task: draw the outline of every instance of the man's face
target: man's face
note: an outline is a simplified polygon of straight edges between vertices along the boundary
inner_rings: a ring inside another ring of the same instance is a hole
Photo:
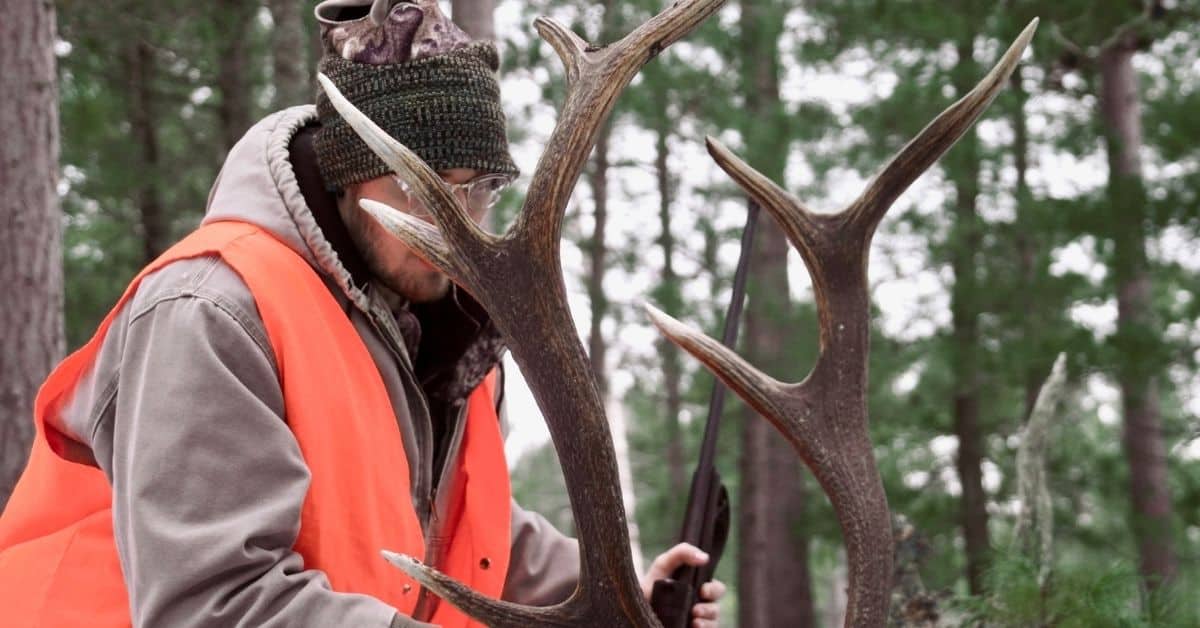
[[[392,175],[385,175],[349,187],[339,201],[339,210],[352,238],[373,274],[390,289],[411,301],[417,303],[437,300],[447,293],[450,283],[448,277],[428,263],[389,232],[359,206],[359,199],[370,199],[386,204],[402,212],[413,215],[433,224],[433,218],[424,208],[414,203]],[[443,179],[452,184],[467,183],[482,174],[474,169],[457,168],[439,172]],[[478,225],[482,220],[487,210],[469,209],[469,213]]]

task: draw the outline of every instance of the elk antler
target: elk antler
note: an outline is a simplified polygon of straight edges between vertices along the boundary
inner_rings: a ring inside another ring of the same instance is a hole
[[[850,206],[838,214],[816,214],[710,137],[706,144],[714,160],[760,205],[770,211],[800,253],[812,278],[819,319],[820,354],[808,378],[797,384],[782,383],[757,370],[721,344],[648,305],[648,313],[664,335],[695,356],[785,436],[808,465],[831,500],[843,532],[849,566],[849,593],[845,626],[871,627],[884,625],[891,586],[893,549],[888,506],[868,435],[866,397],[869,338],[869,302],[866,273],[870,242],[876,226],[896,198],[963,135],[1004,85],[1037,27],[1037,19],[1029,24],[989,74],[973,90],[942,113],[894,156]]]
[[[495,627],[562,626],[659,626],[640,588],[632,561],[612,442],[600,394],[570,314],[560,263],[561,226],[568,200],[600,128],[621,93],[644,64],[715,12],[724,0],[685,0],[675,3],[614,44],[598,48],[589,45],[564,26],[543,17],[534,22],[539,33],[554,48],[566,67],[567,96],[553,133],[533,175],[521,215],[505,234],[497,236],[481,231],[458,204],[443,180],[412,152],[392,138],[351,105],[325,76],[318,77],[333,105],[380,158],[411,184],[414,192],[435,217],[437,229],[380,203],[364,200],[361,205],[397,237],[477,298],[506,338],[548,424],[563,469],[580,542],[581,582],[569,600],[550,608],[527,607],[487,598],[409,557],[393,556],[393,562],[424,586],[478,620]]]

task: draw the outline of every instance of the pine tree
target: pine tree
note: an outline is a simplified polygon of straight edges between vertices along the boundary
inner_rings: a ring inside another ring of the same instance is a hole
[[[314,20],[301,9],[307,5],[291,0],[266,0],[272,18],[271,47],[272,81],[274,91],[272,108],[276,110],[291,106],[312,102],[307,55],[300,52],[306,50],[305,24]]]
[[[6,191],[0,204],[0,283],[6,294],[0,301],[0,325],[5,331],[0,336],[0,511],[4,506],[25,463],[34,434],[33,402],[41,381],[64,352],[61,239],[62,219],[58,201],[59,149],[58,91],[56,87],[56,17],[54,3],[49,0],[4,2],[0,59],[5,69],[5,96],[0,101],[0,122],[6,130],[4,142],[0,142],[0,187]]]
[[[805,528],[804,470],[794,452],[769,423],[747,409],[743,421],[741,473],[738,511],[739,537],[739,625],[749,627],[814,626],[814,612],[808,562],[808,537],[802,532]],[[789,144],[788,126],[780,97],[780,37],[786,7],[779,2],[744,1],[740,3],[738,68],[742,74],[742,94],[747,115],[740,129],[745,139],[746,161],[769,179],[783,182]],[[789,323],[789,289],[787,277],[788,244],[782,230],[768,216],[763,215],[750,260],[752,278],[748,291],[745,330],[745,358],[781,379],[788,379],[785,366],[797,356],[787,354],[788,340],[794,332]]]

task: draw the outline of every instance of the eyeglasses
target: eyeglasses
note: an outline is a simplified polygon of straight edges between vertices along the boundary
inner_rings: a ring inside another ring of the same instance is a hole
[[[482,219],[497,203],[503,190],[514,180],[510,175],[496,173],[482,175],[464,183],[447,183],[457,199],[465,205],[471,215],[477,220]],[[414,192],[409,184],[398,175],[392,175],[393,180],[407,201],[410,215],[426,218],[433,216]]]

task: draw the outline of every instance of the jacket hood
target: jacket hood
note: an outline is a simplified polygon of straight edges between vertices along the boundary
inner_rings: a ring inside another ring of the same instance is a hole
[[[351,302],[364,311],[369,311],[369,300],[360,280],[357,284],[351,269],[362,262],[342,258],[320,226],[302,191],[290,154],[293,141],[305,126],[317,125],[316,106],[304,105],[289,108],[270,115],[255,124],[230,151],[211,190],[203,223],[225,220],[238,220],[254,224],[270,232],[294,250],[338,287]]]
[[[338,215],[334,195],[326,188],[317,168],[312,140],[319,125],[315,105],[288,108],[262,119],[232,148],[210,193],[204,224],[227,219],[252,223],[270,232],[293,249],[363,313],[371,313],[371,276]],[[485,310],[467,292],[454,289],[445,297],[432,303],[412,304],[393,312],[404,333],[410,355],[415,353],[414,370],[435,412],[461,403],[499,361],[504,349],[503,340]]]

